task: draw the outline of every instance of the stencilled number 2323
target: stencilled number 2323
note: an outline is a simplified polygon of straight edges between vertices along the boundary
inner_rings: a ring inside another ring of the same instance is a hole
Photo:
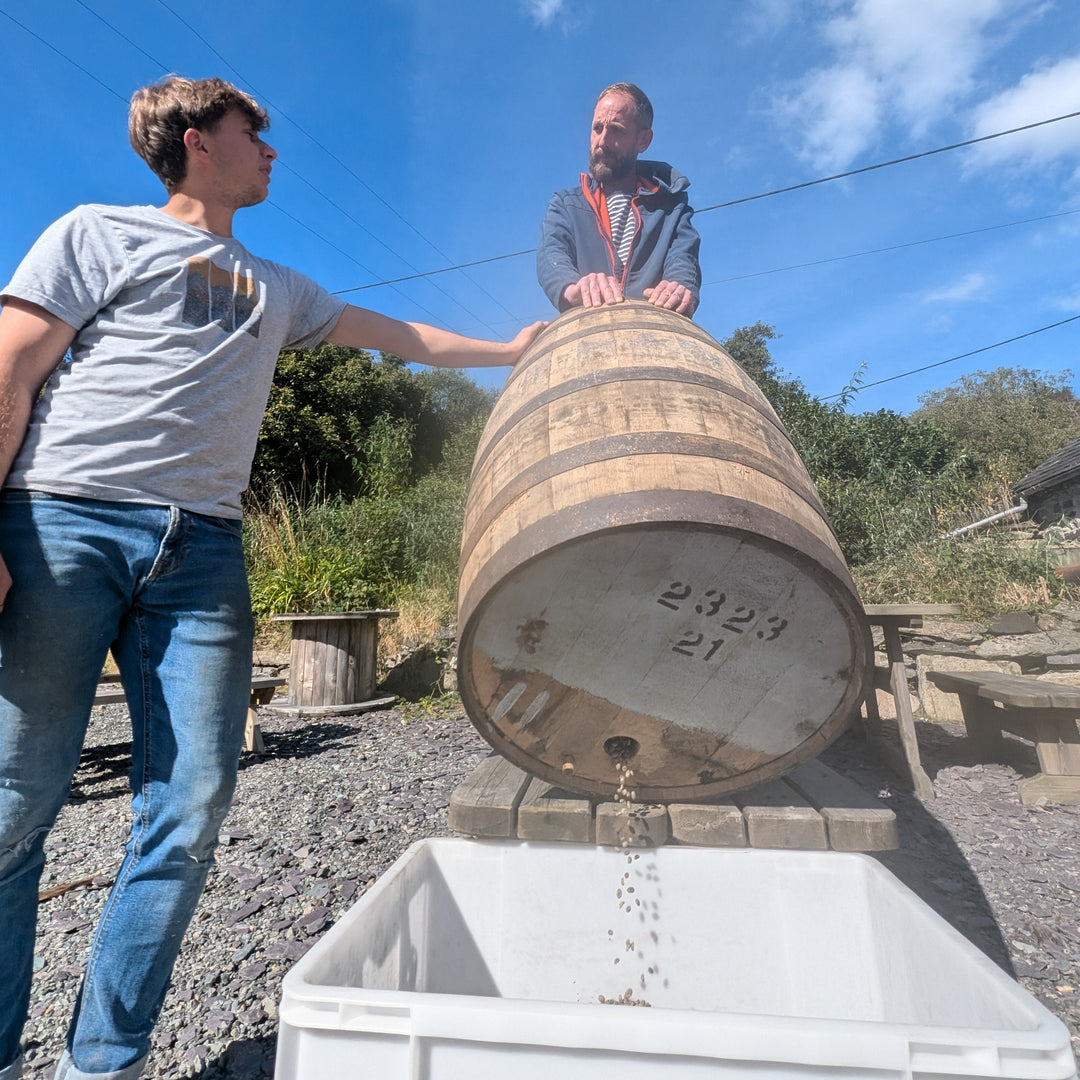
[[[757,617],[757,611],[745,605],[736,605],[723,619],[717,628],[728,632],[723,636],[707,636],[705,632],[687,632],[672,648],[673,652],[709,661],[727,641],[745,633]],[[696,614],[710,619],[720,614],[727,602],[727,594],[717,589],[710,589],[701,594],[700,600],[691,606]],[[657,599],[657,604],[679,612],[685,602],[691,601],[693,590],[691,585],[676,580]],[[774,615],[767,618],[761,628],[755,631],[756,638],[764,642],[775,641],[787,626],[788,621]]]

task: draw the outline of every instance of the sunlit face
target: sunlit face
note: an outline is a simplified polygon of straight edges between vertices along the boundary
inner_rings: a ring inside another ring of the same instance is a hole
[[[649,129],[638,129],[634,101],[628,94],[618,91],[604,96],[597,104],[592,121],[589,162],[591,175],[602,184],[623,182],[633,177],[638,155],[646,149],[651,141],[652,133]]]
[[[272,164],[278,155],[263,139],[243,110],[235,109],[225,114],[213,129],[202,133],[203,142],[211,156],[223,200],[238,208],[257,204],[267,198]]]

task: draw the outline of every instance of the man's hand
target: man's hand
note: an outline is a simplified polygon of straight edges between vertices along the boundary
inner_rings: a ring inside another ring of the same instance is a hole
[[[508,345],[513,355],[508,362],[515,364],[524,352],[548,325],[547,321],[538,321],[521,330]]]
[[[692,292],[684,286],[677,282],[664,280],[653,288],[645,289],[642,294],[651,304],[688,316],[692,314],[695,306]]]
[[[614,276],[598,273],[584,275],[577,283],[566,286],[563,297],[570,306],[597,307],[621,302],[624,298],[620,282]]]

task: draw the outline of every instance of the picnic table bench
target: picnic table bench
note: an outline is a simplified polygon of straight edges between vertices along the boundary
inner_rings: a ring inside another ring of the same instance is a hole
[[[665,843],[781,849],[866,851],[894,850],[899,844],[895,814],[849,780],[815,760],[796,767],[786,777],[705,804],[628,804],[567,792],[522,771],[498,753],[486,757],[453,792],[449,801],[448,824],[453,831],[475,837],[566,841],[618,846],[629,839],[632,846],[658,846]]]
[[[962,610],[957,606],[942,604],[891,604],[887,605],[864,605],[868,624],[881,626],[889,667],[874,669],[874,685],[866,700],[866,729],[869,739],[898,772],[910,778],[916,795],[923,800],[933,799],[935,795],[932,784],[922,765],[918,747],[903,651],[899,632],[901,628],[920,628],[925,617],[956,615]],[[896,716],[903,756],[903,762],[892,761],[891,746],[880,737],[880,720],[875,692],[878,688],[890,692],[894,699]]]
[[[252,677],[249,709],[245,729],[244,750],[261,753],[265,750],[258,718],[257,707],[268,704],[273,697],[275,689],[286,684],[287,680],[280,677]],[[118,675],[105,675],[99,681],[93,704],[99,705],[125,703],[126,697],[120,684]]]
[[[1021,802],[1027,806],[1041,798],[1054,803],[1080,803],[1080,731],[1077,721],[1080,716],[1080,689],[1032,677],[994,672],[957,672],[929,671],[926,676],[941,689],[958,695],[968,737],[977,753],[1000,758],[1005,750],[1004,731],[1034,742],[1041,772],[1021,780],[1018,785]]]

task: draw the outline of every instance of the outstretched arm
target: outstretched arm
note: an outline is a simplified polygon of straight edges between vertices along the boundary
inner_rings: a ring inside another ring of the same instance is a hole
[[[0,483],[5,478],[25,435],[33,402],[43,383],[63,357],[75,334],[76,330],[38,305],[9,297],[0,311]],[[11,579],[0,552],[0,610],[11,584]]]
[[[508,343],[466,337],[425,324],[399,321],[369,310],[349,305],[345,309],[331,332],[325,339],[326,343],[391,353],[409,361],[440,367],[478,367],[512,365],[547,324],[543,322],[537,322],[523,329]]]

